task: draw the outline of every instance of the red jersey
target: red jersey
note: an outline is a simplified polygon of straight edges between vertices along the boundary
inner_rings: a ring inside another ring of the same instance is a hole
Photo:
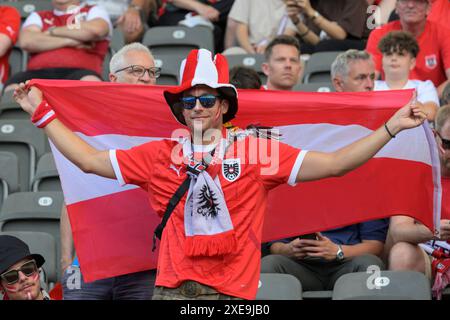
[[[91,70],[100,75],[102,74],[103,62],[105,56],[108,50],[109,41],[106,39],[94,42],[94,47],[91,49],[82,49],[69,47],[65,47],[32,54],[28,63],[28,70],[33,70],[49,68],[78,68]],[[74,14],[57,15],[52,11],[40,11],[38,14],[42,21],[42,29],[43,33],[51,27],[57,27],[66,26],[74,23],[78,19],[74,18]],[[89,11],[94,6],[84,6],[79,9],[80,21],[84,20]]]
[[[424,81],[431,80],[436,87],[447,80],[445,70],[450,69],[450,38],[449,40],[450,29],[433,22],[427,21],[425,28],[421,35],[416,39],[420,49],[416,59],[416,65],[409,75],[409,79],[416,79]],[[377,47],[379,42],[388,32],[396,30],[403,30],[399,21],[393,21],[371,32],[367,44],[366,51],[372,55],[375,63],[375,67],[377,71],[382,73],[384,79],[384,74],[382,71],[382,55]]]
[[[443,25],[448,27],[449,26],[450,14],[450,1],[448,0],[433,0],[431,10],[427,18],[430,21],[432,21]]]
[[[19,12],[15,8],[4,6],[0,6],[0,33],[5,35],[10,38],[13,44],[15,44],[18,38],[21,20]],[[10,48],[4,55],[0,57],[0,83],[5,83],[9,75],[9,63],[8,59],[11,52]]]
[[[277,170],[266,176],[263,172],[271,165],[264,165],[257,154],[250,154],[250,147],[262,143],[270,155],[274,149],[269,140],[259,139],[251,136],[233,144],[226,153],[218,174],[220,183],[238,241],[237,252],[223,256],[191,257],[186,255],[184,250],[185,240],[184,209],[186,194],[182,199],[172,214],[164,230],[160,244],[156,285],[172,288],[180,286],[185,280],[193,280],[212,287],[221,293],[246,299],[255,299],[260,272],[261,244],[262,229],[269,190],[283,183],[295,184],[295,178],[306,152],[276,141],[279,152],[274,151],[274,161],[278,162]],[[174,164],[171,159],[172,151],[181,146],[177,141],[163,140],[146,143],[128,150],[120,150],[111,153],[111,160],[119,181],[140,186],[148,192],[149,200],[155,211],[162,216],[171,197],[186,178],[186,170],[184,165]],[[226,164],[233,162],[232,175]]]

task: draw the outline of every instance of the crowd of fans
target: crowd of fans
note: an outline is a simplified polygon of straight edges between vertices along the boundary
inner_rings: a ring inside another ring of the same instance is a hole
[[[106,1],[52,0],[53,11],[33,12],[22,22],[19,13],[6,2],[0,3],[0,84],[4,93],[16,89],[20,83],[34,78],[65,79],[155,85],[161,71],[148,48],[136,42],[141,41],[146,29],[156,26],[183,25],[195,24],[213,28],[215,51],[226,54],[264,54],[265,60],[261,68],[268,80],[263,83],[259,74],[250,67],[239,66],[230,70],[230,82],[240,89],[280,90],[291,91],[303,80],[304,60],[311,54],[323,51],[342,51],[331,66],[330,82],[337,92],[354,92],[416,88],[418,104],[422,105],[430,122],[435,124],[435,134],[441,162],[441,175],[445,198],[450,179],[449,149],[450,127],[450,24],[450,0],[336,0],[122,0]],[[415,270],[425,273],[432,281],[431,260],[417,244],[433,239],[433,235],[427,228],[407,216],[371,221],[310,235],[305,235],[264,244],[261,272],[293,273],[300,281],[304,290],[331,290],[338,277],[345,273],[366,270],[370,264],[397,270]],[[155,275],[154,269],[142,272],[83,284],[77,293],[63,285],[65,299],[150,299]],[[8,286],[32,276],[44,262],[42,257],[32,257],[28,249],[14,239],[6,238],[0,246],[8,244],[15,245],[22,254],[10,259],[8,266],[0,260],[1,290],[8,293]],[[74,253],[69,221],[63,208],[61,223],[63,281],[68,275],[68,270],[79,267]],[[111,58],[109,79],[102,79],[103,65],[114,28],[121,28],[126,45]],[[18,45],[30,55],[26,71],[10,74],[8,59],[14,45]],[[48,294],[28,290],[26,295],[9,294],[10,299],[48,298]],[[441,224],[441,240],[450,240],[449,221],[442,219]]]

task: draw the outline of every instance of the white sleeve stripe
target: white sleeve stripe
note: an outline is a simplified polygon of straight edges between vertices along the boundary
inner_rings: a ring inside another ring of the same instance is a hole
[[[116,176],[116,178],[121,186],[127,185],[126,184],[121,173],[117,158],[116,154],[116,150],[112,149],[113,150],[109,150],[109,154],[110,160]]]
[[[308,151],[309,150],[301,150],[301,151],[298,155],[294,165],[291,172],[289,179],[287,183],[292,186],[294,186],[296,185],[296,181],[297,175],[300,169],[304,159]]]
[[[36,127],[37,126],[38,127],[46,121],[51,117],[56,114],[55,113],[52,109],[51,111],[50,111],[44,115],[41,119],[34,123]]]

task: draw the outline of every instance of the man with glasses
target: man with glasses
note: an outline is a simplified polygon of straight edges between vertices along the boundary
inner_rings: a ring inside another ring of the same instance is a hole
[[[373,30],[369,37],[366,49],[374,58],[377,75],[383,75],[382,66],[382,54],[377,47],[381,39],[389,32],[397,30],[406,31],[412,34],[416,39],[419,45],[420,50],[416,58],[416,64],[409,76],[410,79],[416,79],[424,81],[431,80],[438,89],[439,96],[441,96],[446,83],[448,83],[450,78],[450,40],[448,36],[450,33],[450,29],[446,26],[426,20],[431,8],[431,0],[397,0],[395,9],[399,16],[399,20],[387,24],[378,29]]]
[[[73,241],[71,229],[66,208],[64,207],[61,214],[61,268],[63,272],[62,283],[64,300],[126,300],[130,299],[137,300],[149,300],[152,296],[156,274],[156,270],[148,270],[99,280],[89,283],[84,282],[79,266],[78,259],[74,259]],[[127,45],[122,48],[111,58],[109,78],[111,82],[131,84],[152,85],[156,85],[156,80],[160,74],[160,68],[155,67],[153,55],[147,47],[139,43],[133,43]],[[76,280],[80,280],[78,285],[72,285]]]
[[[50,300],[49,296],[41,287],[39,270],[45,262],[44,258],[39,254],[31,254],[28,245],[19,239],[15,237],[7,235],[0,235],[0,290],[4,295],[4,300]]]
[[[57,119],[51,107],[43,98],[43,94],[35,87],[27,88],[23,83],[15,93],[16,100],[29,114],[34,114],[32,121],[44,130],[56,147],[71,161],[84,171],[117,180],[121,185],[134,184],[146,190],[153,208],[164,219],[154,234],[162,239],[159,245],[158,271],[153,299],[252,299],[256,298],[260,269],[260,245],[268,192],[277,186],[286,183],[293,185],[299,182],[316,180],[332,176],[341,176],[369,160],[400,131],[420,125],[425,119],[426,115],[411,102],[400,109],[382,126],[371,134],[337,151],[329,153],[300,150],[280,142],[267,143],[264,138],[255,137],[250,131],[229,130],[223,125],[235,118],[238,108],[237,89],[229,83],[227,60],[223,55],[218,54],[214,56],[207,49],[191,50],[181,67],[181,85],[163,91],[164,97],[176,120],[188,129],[177,139],[164,139],[145,143],[127,150],[100,151],[89,145],[68,129]],[[278,148],[265,151],[273,155],[276,166],[267,168],[267,159],[260,159],[250,147]]]
[[[431,231],[426,227],[412,218],[405,216],[393,216],[391,222],[389,232],[390,241],[392,241],[393,245],[389,253],[389,269],[394,270],[413,270],[421,272],[428,276],[431,280],[436,270],[432,270],[432,265],[433,257],[422,248],[419,244],[436,239]],[[442,208],[440,226],[440,240],[446,241],[450,240],[450,104],[442,107],[438,110],[435,120],[435,127],[434,131],[441,167],[442,201]],[[433,249],[440,249],[437,243],[429,243]]]

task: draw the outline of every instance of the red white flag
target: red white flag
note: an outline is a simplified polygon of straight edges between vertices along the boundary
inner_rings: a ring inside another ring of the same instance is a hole
[[[299,184],[295,187],[281,186],[270,192],[262,241],[267,241],[307,233],[326,230],[364,221],[383,218],[399,214],[408,215],[422,222],[432,230],[439,229],[441,193],[439,162],[434,138],[428,125],[401,132],[384,147],[375,157],[359,168],[343,177]],[[68,210],[76,248],[84,278],[88,281],[155,268],[158,254],[151,252],[153,230],[160,219],[149,206],[146,192],[135,186],[120,187],[117,181],[83,173],[53,148]],[[305,150],[333,151],[367,135],[381,126],[399,108],[409,101],[412,91],[388,91],[369,93],[316,93],[247,90],[239,92],[239,112],[233,124],[242,127],[252,124],[277,127],[281,133],[283,142]],[[45,97],[53,107],[60,120],[79,136],[98,149],[126,149],[154,139],[170,138],[174,130],[180,128],[161,94],[165,87],[67,81],[38,80],[33,82],[44,92]]]

